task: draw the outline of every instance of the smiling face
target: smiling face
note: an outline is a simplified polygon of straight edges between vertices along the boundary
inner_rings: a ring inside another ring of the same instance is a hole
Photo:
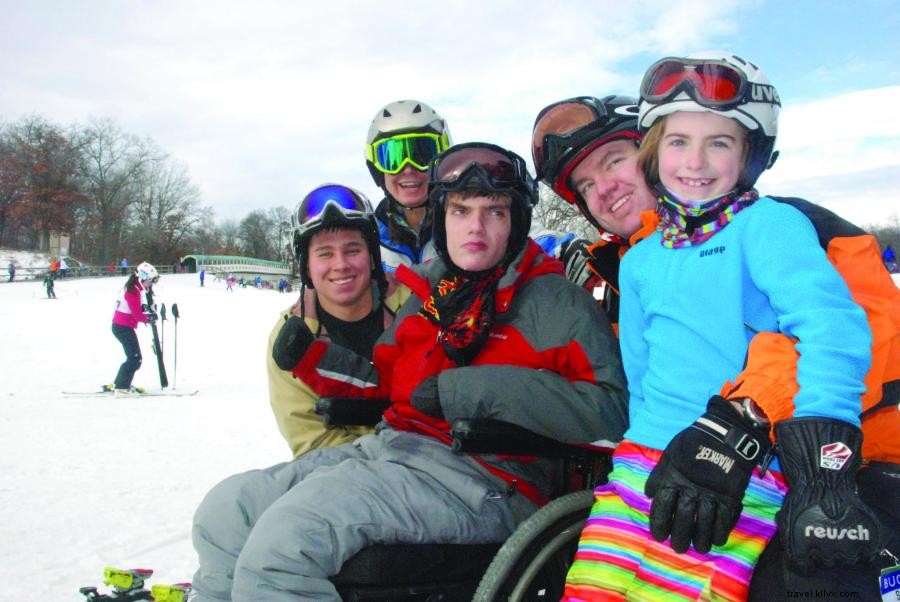
[[[682,201],[699,201],[713,199],[728,193],[735,188],[744,165],[746,153],[746,133],[743,127],[735,120],[708,112],[688,112],[680,111],[671,114],[667,117],[658,150],[660,182]]]
[[[427,199],[427,193],[428,175],[426,171],[421,171],[407,164],[399,174],[384,174],[385,187],[388,193],[404,207],[413,208],[423,206]]]
[[[657,202],[656,195],[650,190],[637,163],[638,150],[633,140],[619,139],[606,143],[589,153],[572,171],[571,180],[572,187],[584,201],[591,214],[606,231],[626,239],[630,238],[641,226],[640,213],[655,208]]]
[[[447,193],[445,222],[447,251],[453,264],[464,271],[479,272],[493,268],[499,264],[507,250],[511,229],[510,199],[503,195],[486,196],[482,195],[464,197],[461,193]]]
[[[371,312],[373,305],[370,287],[371,281],[372,261],[367,243],[362,233],[356,229],[321,230],[313,235],[310,241],[308,255],[308,268],[310,277],[322,308],[330,314],[343,320],[350,321],[361,319]]]

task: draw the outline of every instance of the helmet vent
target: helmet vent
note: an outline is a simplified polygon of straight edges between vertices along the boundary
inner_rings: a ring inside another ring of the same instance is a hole
[[[423,110],[422,109],[420,104],[417,104],[413,110],[412,113],[414,114],[419,113]]]
[[[390,112],[386,109],[383,112],[383,117],[388,118],[392,116]]]

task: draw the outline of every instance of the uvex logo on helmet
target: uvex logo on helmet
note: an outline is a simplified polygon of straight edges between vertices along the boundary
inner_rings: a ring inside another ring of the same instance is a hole
[[[753,101],[760,102],[766,102],[776,104],[780,104],[780,98],[776,90],[772,85],[760,84],[755,83],[751,85],[751,97]]]

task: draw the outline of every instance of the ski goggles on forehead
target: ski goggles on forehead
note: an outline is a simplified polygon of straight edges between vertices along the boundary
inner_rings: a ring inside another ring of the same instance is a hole
[[[388,174],[397,174],[408,164],[421,171],[425,171],[432,160],[449,146],[449,139],[446,134],[426,133],[411,133],[398,135],[382,139],[366,146],[367,159],[374,164],[379,171]]]
[[[641,86],[641,99],[651,103],[658,103],[670,100],[683,91],[700,105],[718,109],[727,109],[749,101],[780,104],[772,86],[761,84],[750,85],[744,73],[726,62],[707,59],[693,59],[667,58],[659,61],[650,67],[644,77]],[[753,87],[772,89],[768,94],[759,93],[760,98],[753,98]]]
[[[368,201],[361,197],[352,190],[344,186],[338,185],[324,185],[315,189],[306,196],[292,216],[293,226],[296,228],[320,217],[327,207],[331,204],[347,216],[358,216],[372,213],[372,209]]]
[[[597,120],[599,116],[595,109],[582,102],[574,101],[563,101],[545,109],[537,119],[533,131],[533,155],[536,165],[541,164],[545,155],[550,156],[556,149],[551,147],[559,146],[563,138],[580,128]]]
[[[437,184],[449,189],[464,186],[472,175],[476,174],[490,187],[498,191],[525,184],[527,180],[526,164],[522,158],[495,145],[484,143],[467,143],[455,146],[438,157],[431,165],[430,184]]]

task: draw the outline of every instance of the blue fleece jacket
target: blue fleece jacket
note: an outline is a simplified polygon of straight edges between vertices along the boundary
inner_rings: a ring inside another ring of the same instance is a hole
[[[742,370],[750,339],[759,331],[781,332],[798,339],[798,382],[801,388],[795,399],[795,416],[825,416],[858,425],[863,380],[871,362],[871,334],[863,310],[852,301],[847,286],[826,257],[810,221],[794,208],[764,197],[734,216],[733,222],[700,245],[672,249],[663,247],[659,231],[628,251],[621,264],[620,342],[630,392],[629,408],[630,426],[624,437],[640,444],[660,450],[704,412],[708,398]]]

